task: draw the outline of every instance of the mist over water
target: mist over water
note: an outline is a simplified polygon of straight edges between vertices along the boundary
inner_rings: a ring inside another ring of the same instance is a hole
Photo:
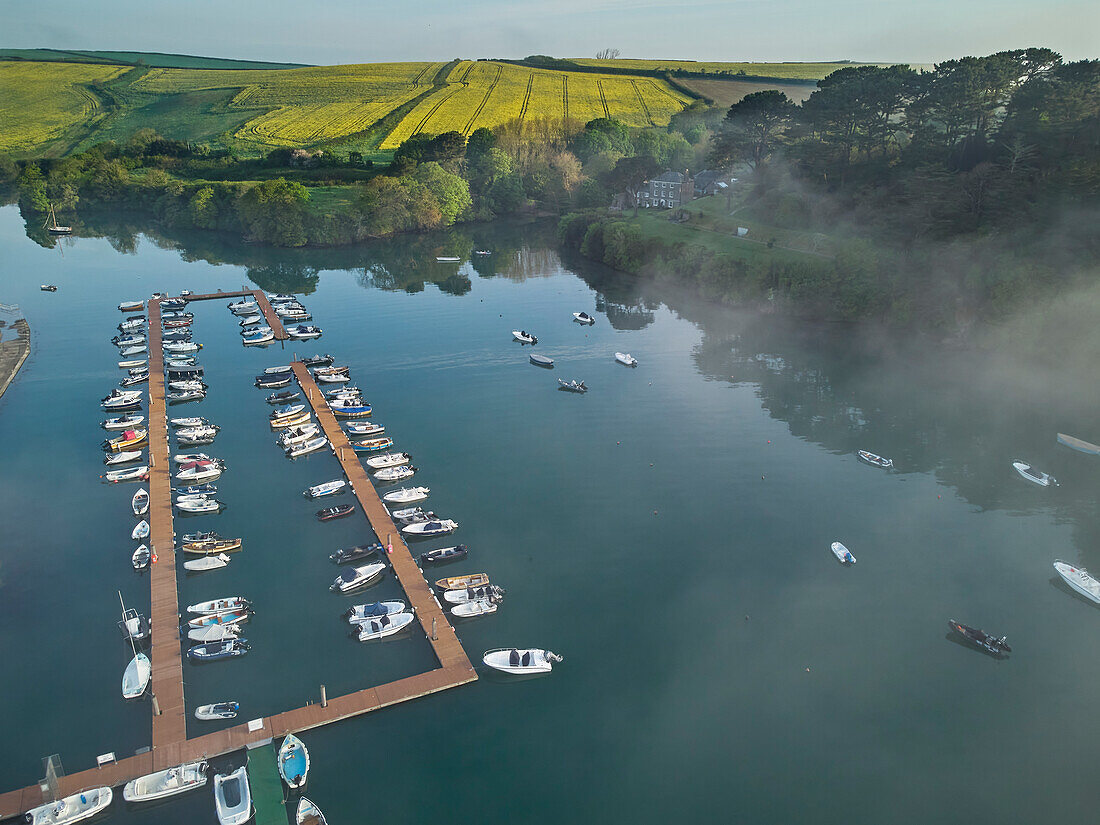
[[[412,453],[434,510],[457,520],[471,560],[438,573],[486,571],[509,592],[498,614],[457,626],[472,661],[491,646],[546,645],[566,658],[550,677],[513,684],[482,671],[479,683],[303,735],[314,763],[307,791],[332,822],[597,819],[636,824],[682,819],[788,823],[1025,823],[1082,820],[1092,811],[1090,704],[1100,665],[1094,653],[1098,608],[1067,590],[1050,565],[1057,558],[1097,568],[1098,460],[1057,445],[1058,431],[1100,443],[1086,319],[1094,293],[1068,296],[972,335],[966,348],[869,329],[729,310],[661,285],[557,256],[547,226],[499,225],[338,250],[275,251],[221,243],[207,236],[158,239],[104,224],[112,240],[79,238],[47,250],[29,242],[14,208],[0,209],[1,302],[20,304],[33,329],[33,356],[0,404],[0,623],[1,691],[9,701],[3,730],[21,744],[0,759],[10,787],[39,779],[39,757],[56,751],[74,772],[108,749],[125,755],[148,743],[148,704],[123,705],[117,687],[127,656],[116,633],[117,589],[145,612],[149,589],[129,568],[128,491],[102,485],[98,401],[119,378],[111,338],[119,301],[159,291],[233,289],[243,282],[302,296],[326,334],[319,342],[263,352],[239,348],[234,321],[217,301],[194,310],[212,395],[191,409],[224,426],[211,451],[227,461],[224,515],[192,524],[246,537],[228,570],[181,579],[181,604],[240,591],[257,603],[252,654],[240,661],[185,670],[188,704],[237,697],[252,717],[301,704],[323,681],[340,691],[417,672],[433,664],[423,638],[364,647],[345,638],[328,552],[369,538],[360,520],[317,525],[299,491],[336,474],[329,455],[288,463],[273,446],[255,373],[296,353],[331,352],[350,367],[400,449]],[[150,810],[113,807],[109,822],[214,823],[211,795],[203,790]],[[948,617],[1008,636],[1015,654],[997,662],[949,637]],[[532,367],[509,330],[532,329],[556,364],[552,374]],[[1016,457],[1055,474],[1063,486],[1046,491],[1014,475]],[[894,458],[897,471],[885,473],[856,461],[857,448]],[[494,250],[461,266],[435,264],[435,255]],[[827,549],[839,538],[860,560],[842,569]],[[585,379],[588,395],[558,393],[555,378]],[[397,596],[390,582],[353,601]],[[637,370],[613,363],[615,350],[638,357]],[[590,329],[570,321],[582,309],[598,318]]]

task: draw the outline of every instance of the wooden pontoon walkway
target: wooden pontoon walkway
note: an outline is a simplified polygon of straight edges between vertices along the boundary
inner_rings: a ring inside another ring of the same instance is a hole
[[[313,704],[260,719],[251,730],[249,722],[191,739],[186,738],[186,717],[171,498],[171,480],[159,300],[148,301],[149,355],[150,543],[159,560],[151,566],[152,693],[155,698],[151,751],[59,778],[59,786],[62,796],[103,785],[115,787],[152,771],[265,743],[274,737],[318,727],[475,681],[478,677],[451,626],[385,508],[345,434],[306,367],[299,360],[293,363],[294,372],[332,446],[367,518],[380,541],[392,543],[389,560],[441,665],[437,669],[328,700],[325,706]],[[42,787],[35,785],[0,794],[0,819],[17,816],[45,802]],[[188,296],[189,302],[254,295],[278,340],[285,340],[286,333],[262,290],[249,290]]]

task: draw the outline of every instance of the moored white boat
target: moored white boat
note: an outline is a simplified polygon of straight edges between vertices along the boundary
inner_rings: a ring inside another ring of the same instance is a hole
[[[864,462],[883,469],[891,469],[894,465],[892,459],[885,458],[865,450],[857,450],[857,457]]]
[[[217,642],[239,638],[240,625],[234,624],[217,624],[188,630],[188,639],[202,643]]]
[[[385,426],[375,422],[358,423],[350,422],[346,424],[347,431],[350,435],[359,436],[380,435],[385,432]]]
[[[239,703],[231,701],[231,702],[214,703],[200,706],[195,709],[195,718],[206,721],[211,720],[235,718],[239,709]]]
[[[496,612],[498,606],[497,601],[490,597],[483,597],[460,603],[451,608],[452,615],[462,618],[470,618]]]
[[[149,493],[142,487],[134,495],[131,502],[133,512],[135,516],[140,516],[144,515],[148,512],[150,499]]]
[[[484,584],[479,586],[460,589],[446,590],[443,594],[444,600],[451,604],[460,604],[480,599],[491,598],[502,599],[505,593],[504,589],[492,584]]]
[[[291,338],[298,340],[307,340],[319,338],[323,332],[321,328],[310,325],[298,324],[286,328],[285,331]]]
[[[525,344],[537,344],[538,341],[537,337],[523,330],[513,330],[512,333],[515,340]]]
[[[151,660],[143,653],[136,653],[125,670],[122,681],[122,691],[124,699],[132,699],[143,695],[148,686],[151,675]]]
[[[310,766],[310,761],[308,751],[303,742],[293,734],[287,734],[278,750],[277,759],[277,766],[280,775],[289,788],[293,790],[302,788],[306,783]]]
[[[831,545],[831,550],[838,560],[843,564],[856,564],[856,559],[852,553],[840,542],[833,542]]]
[[[483,663],[501,672],[518,675],[522,674],[545,673],[551,671],[554,663],[559,663],[563,661],[562,657],[548,650],[540,649],[529,649],[503,648],[486,651],[483,655]]]
[[[1078,593],[1095,603],[1100,604],[1100,582],[1088,574],[1086,570],[1057,559],[1052,565],[1064,581]]]
[[[386,567],[384,563],[376,562],[368,564],[345,569],[334,581],[330,588],[333,592],[342,593],[348,593],[374,583],[380,579]]]
[[[456,521],[448,519],[437,519],[433,520],[406,525],[401,528],[401,532],[410,536],[423,537],[443,535],[448,534],[457,529],[459,525]]]
[[[343,479],[337,479],[310,487],[303,494],[310,498],[318,498],[339,493],[347,486],[347,482]]]
[[[123,790],[123,799],[128,802],[140,802],[151,801],[176,795],[203,786],[207,783],[207,764],[204,760],[177,766],[143,776],[126,783]]]
[[[369,618],[356,623],[357,629],[357,637],[360,642],[364,642],[387,637],[399,633],[410,625],[415,617],[412,613],[404,612],[375,618]]]
[[[215,555],[210,555],[197,559],[185,561],[183,565],[186,570],[197,572],[218,569],[227,566],[231,557],[223,553]]]
[[[242,766],[228,776],[219,774],[214,776],[214,789],[216,812],[220,825],[242,825],[252,817],[252,806],[246,766]]]
[[[1058,486],[1058,481],[1052,476],[1044,472],[1025,462],[1017,460],[1012,463],[1012,465],[1019,475],[1025,479],[1040,486],[1047,487]]]
[[[124,464],[139,460],[144,456],[141,450],[128,450],[105,456],[104,460],[104,464],[108,466],[112,466]]]
[[[579,323],[586,325],[592,325],[595,323],[595,319],[584,311],[572,313],[573,319]]]
[[[189,463],[174,475],[176,479],[187,483],[199,483],[213,481],[220,477],[223,470],[221,465],[207,461]]]
[[[215,499],[206,497],[200,495],[193,498],[182,498],[176,500],[175,505],[181,511],[194,514],[204,514],[218,512],[224,507],[223,503]]]
[[[148,465],[141,466],[109,471],[102,476],[106,481],[114,483],[125,481],[148,480]]]
[[[634,367],[638,365],[638,360],[628,353],[616,352],[615,355],[615,360],[620,363],[627,366]]]
[[[1082,453],[1093,455],[1100,455],[1100,446],[1066,434],[1057,433],[1057,441],[1063,445]]]
[[[411,477],[415,473],[417,468],[406,465],[401,466],[391,467],[376,471],[373,475],[375,479],[385,482],[389,482],[401,480]]]
[[[321,436],[288,446],[285,450],[285,453],[288,458],[294,458],[320,450],[326,447],[329,443],[327,437]]]
[[[206,615],[229,611],[234,611],[250,608],[250,603],[247,599],[237,596],[231,596],[198,603],[193,605],[189,605],[186,609],[188,613],[195,614]]]
[[[88,819],[109,807],[114,796],[110,787],[98,787],[68,796],[58,801],[45,804],[27,811],[24,818],[28,825],[68,825]]]
[[[377,469],[404,465],[410,463],[412,459],[411,455],[407,453],[389,453],[381,455],[375,456],[366,459],[366,463],[370,468]]]
[[[315,803],[303,796],[299,798],[296,810],[295,819],[296,825],[327,825],[327,821],[322,813]]]
[[[103,428],[109,430],[129,430],[143,423],[145,419],[144,415],[138,414],[130,414],[119,417],[109,418],[101,424]]]
[[[412,487],[410,488],[403,488],[386,493],[382,498],[385,502],[393,504],[409,504],[425,500],[430,495],[430,488],[424,487]]]
[[[406,612],[406,605],[404,601],[392,600],[356,605],[345,611],[344,616],[351,624],[355,624],[384,616]]]
[[[277,440],[277,443],[284,449],[293,445],[303,443],[318,436],[319,431],[319,427],[313,422],[284,430]]]
[[[133,528],[131,536],[132,539],[137,540],[142,540],[148,537],[150,532],[150,526],[147,520],[143,519]]]
[[[132,555],[132,565],[135,570],[141,570],[146,568],[149,564],[151,560],[151,553],[147,545],[141,544]]]

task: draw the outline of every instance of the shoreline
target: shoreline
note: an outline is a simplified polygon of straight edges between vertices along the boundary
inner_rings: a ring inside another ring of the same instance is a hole
[[[20,318],[11,325],[18,333],[18,338],[0,343],[0,397],[2,398],[7,389],[17,376],[30,351],[30,327],[24,318]]]

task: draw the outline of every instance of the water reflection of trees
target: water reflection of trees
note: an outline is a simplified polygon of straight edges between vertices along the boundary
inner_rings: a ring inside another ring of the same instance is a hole
[[[654,322],[656,309],[661,305],[659,301],[646,297],[644,293],[644,281],[635,276],[597,265],[579,258],[566,257],[566,264],[580,275],[587,284],[597,292],[595,307],[596,311],[605,315],[610,325],[616,330],[640,330]]]

